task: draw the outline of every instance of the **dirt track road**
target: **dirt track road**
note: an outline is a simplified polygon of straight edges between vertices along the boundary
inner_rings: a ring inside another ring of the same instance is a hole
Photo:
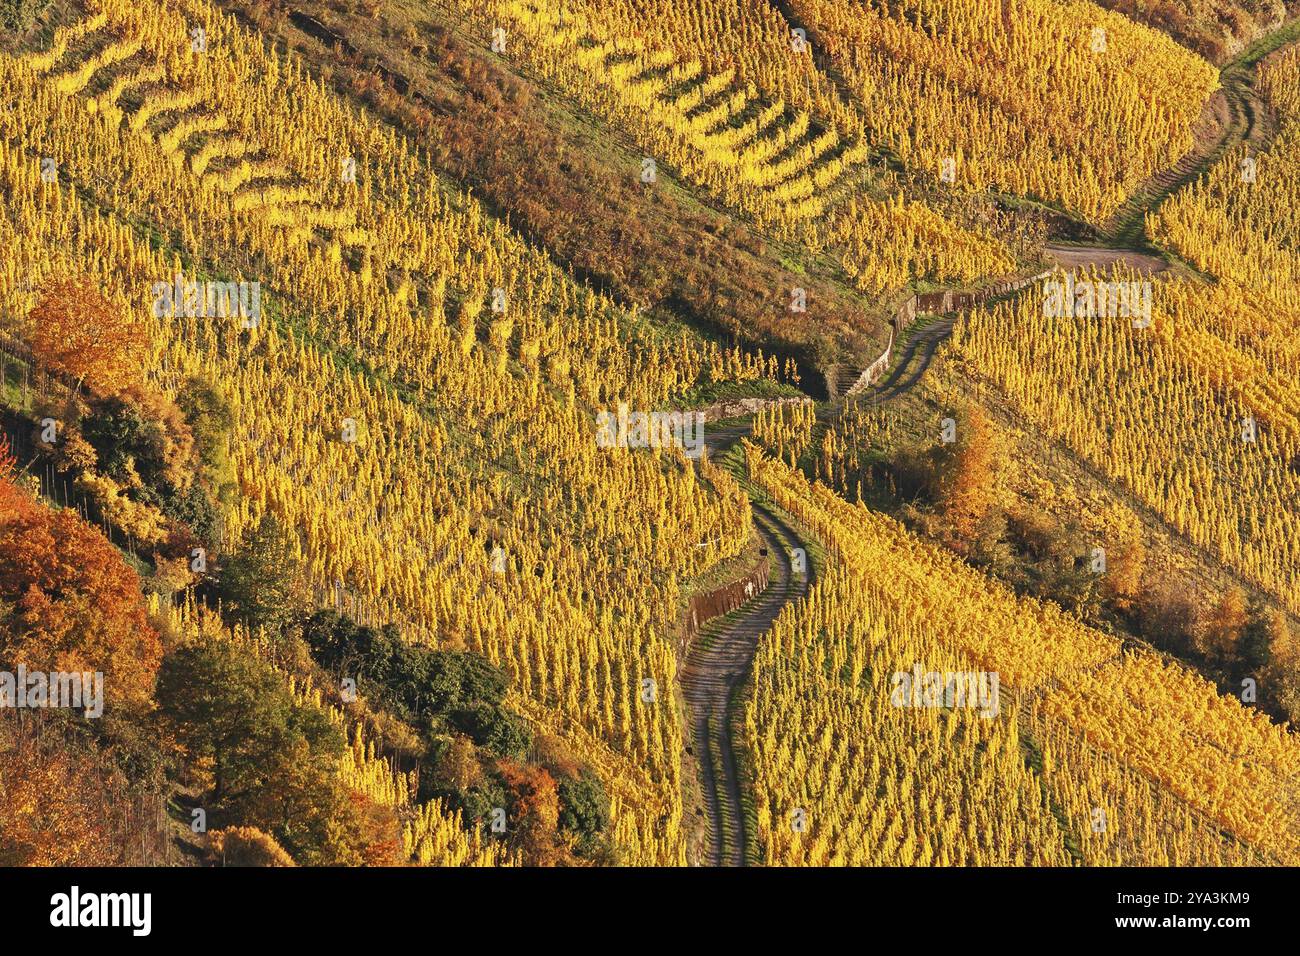
[[[1169,270],[1169,264],[1159,257],[1135,250],[1088,246],[1047,246],[1046,251],[1048,256],[1063,268],[1075,270],[1094,266],[1104,270],[1121,263],[1140,273],[1154,275]]]
[[[955,316],[939,317],[916,331],[901,350],[885,378],[876,387],[874,402],[886,402],[913,389],[928,369],[941,343],[951,335],[956,321]],[[1062,268],[1076,271],[1094,267],[1104,272],[1121,263],[1141,274],[1155,276],[1169,269],[1168,263],[1157,257],[1134,250],[1082,246],[1074,247],[1054,246],[1047,249],[1048,253]]]
[[[757,644],[788,602],[807,593],[809,575],[793,571],[790,550],[806,546],[791,529],[757,501],[754,505],[754,523],[770,559],[769,586],[735,612],[708,622],[690,648],[681,676],[683,694],[688,710],[688,740],[698,768],[699,792],[708,832],[708,859],[697,861],[712,866],[745,866],[750,839],[746,823],[732,730],[732,693],[748,676]]]
[[[686,810],[704,817],[708,833],[705,857],[696,861],[715,866],[740,866],[750,861],[752,834],[748,830],[733,733],[733,701],[749,674],[757,644],[788,602],[808,593],[808,576],[793,574],[789,549],[807,547],[796,534],[756,500],[753,509],[755,527],[771,560],[769,587],[732,614],[708,622],[690,649],[679,679],[688,712],[688,747],[697,767],[699,803]],[[1096,267],[1105,271],[1120,263],[1142,274],[1156,276],[1170,269],[1169,262],[1152,253],[1128,247],[1146,243],[1142,217],[1244,140],[1257,147],[1266,142],[1271,128],[1253,88],[1253,64],[1267,51],[1268,37],[1223,70],[1224,88],[1216,103],[1207,105],[1207,118],[1196,147],[1179,162],[1145,184],[1103,230],[1112,246],[1049,246],[1045,252],[1059,267],[1076,270]],[[953,332],[956,316],[936,317],[912,335],[875,391],[875,401],[887,401],[911,390],[923,377],[943,341]],[[705,437],[712,456],[750,433],[751,419],[729,423]],[[1277,33],[1276,40],[1295,38],[1300,28],[1295,21]]]

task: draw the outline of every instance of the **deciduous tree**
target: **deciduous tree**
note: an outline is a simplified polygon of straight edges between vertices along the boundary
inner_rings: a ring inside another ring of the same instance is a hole
[[[145,326],[109,300],[95,284],[85,277],[64,277],[48,282],[30,316],[33,327],[31,346],[38,365],[52,372],[68,376],[97,394],[111,394],[140,381],[147,340]]]
[[[199,639],[176,650],[163,663],[158,682],[158,701],[188,759],[212,766],[210,805],[220,822],[255,827],[270,833],[301,863],[359,862],[354,853],[336,844],[337,824],[346,808],[346,796],[337,778],[337,766],[347,742],[323,710],[295,699],[282,676],[247,649],[226,638]]]
[[[971,543],[975,540],[986,517],[996,501],[996,484],[1001,450],[993,424],[979,406],[971,406],[964,414],[958,428],[958,441],[940,456],[939,504],[959,542]]]
[[[504,759],[497,763],[497,771],[507,789],[508,840],[512,847],[523,852],[525,861],[532,865],[547,866],[561,862],[566,854],[557,843],[557,829],[559,824],[560,802],[556,782],[545,769]]]
[[[69,750],[54,732],[42,741],[30,735],[20,735],[8,740],[0,739],[0,866],[84,866],[121,864],[105,821],[110,812],[101,769],[86,755]]]
[[[220,585],[221,594],[233,618],[253,628],[263,627],[276,632],[293,618],[301,603],[298,576],[298,558],[290,534],[275,516],[266,514],[240,548],[221,570]]]
[[[0,609],[11,608],[10,614],[0,616],[0,662],[48,671],[99,671],[104,672],[106,704],[144,705],[150,698],[161,655],[160,639],[145,615],[139,577],[103,535],[73,512],[31,505],[0,526]]]
[[[1249,622],[1244,591],[1239,587],[1232,587],[1207,611],[1197,623],[1195,634],[1197,649],[1207,658],[1220,662],[1228,662],[1235,658],[1241,638]]]

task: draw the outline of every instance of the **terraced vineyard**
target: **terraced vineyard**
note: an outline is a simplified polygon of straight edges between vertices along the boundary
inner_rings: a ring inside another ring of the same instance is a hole
[[[844,564],[805,599],[790,605],[758,649],[756,697],[746,712],[746,735],[755,755],[759,834],[768,862],[809,865],[1063,865],[1073,843],[1085,863],[1215,865],[1295,858],[1297,746],[1290,736],[1185,672],[1122,651],[1117,641],[1061,615],[1054,606],[1025,602],[862,507],[852,507],[752,449],[749,466],[760,485],[834,549]],[[915,663],[927,672],[996,673],[1004,682],[975,709],[899,709],[892,675],[910,673]],[[1136,800],[1117,807],[1112,796],[1091,807],[1079,798],[1088,791],[1096,795],[1125,793]],[[1024,766],[1022,749],[1039,751],[1041,767]],[[882,565],[892,570],[886,581],[874,572]],[[1187,758],[1174,765],[1165,758],[1174,752]],[[1219,829],[1237,836],[1239,843],[1221,839]],[[1091,825],[1098,808],[1105,826]]]
[[[573,730],[598,763],[645,762],[628,797],[639,803],[658,788],[657,824],[616,823],[647,861],[678,862],[677,727],[671,712],[639,704],[643,676],[671,687],[674,667],[666,637],[678,577],[729,553],[743,537],[747,504],[721,477],[707,485],[669,461],[602,456],[573,402],[660,401],[704,375],[752,377],[764,366],[741,356],[644,340],[637,359],[635,320],[570,283],[478,211],[441,191],[413,153],[374,126],[346,113],[290,65],[275,85],[258,81],[278,71],[249,37],[205,7],[130,7],[64,30],[57,42],[95,48],[141,42],[141,52],[97,70],[77,92],[66,92],[60,56],[0,62],[8,93],[4,164],[10,238],[22,231],[21,253],[9,260],[3,297],[7,315],[25,315],[33,295],[25,278],[73,268],[98,275],[124,306],[151,319],[152,373],[163,388],[198,373],[229,383],[236,421],[233,457],[242,497],[227,517],[225,534],[238,541],[269,512],[295,528],[307,583],[363,620],[398,620],[411,636],[450,634],[518,674],[522,709]],[[181,271],[193,277],[204,261],[259,269],[267,317],[248,330],[240,318],[150,314],[151,290]],[[634,527],[608,525],[585,506],[622,495],[663,502],[666,521],[652,540]],[[578,541],[620,569],[606,600],[552,583],[578,569]],[[186,21],[204,14],[209,48],[229,50],[225,63],[169,73],[190,47]],[[151,49],[165,76],[119,96],[121,119],[89,103],[151,66],[143,51]],[[647,585],[664,588],[658,609],[611,617],[614,610]],[[142,218],[177,246],[160,253],[128,225]],[[512,309],[481,321],[497,282],[508,288]],[[60,181],[42,183],[38,158],[56,152]],[[354,156],[361,172],[353,185],[336,172]],[[510,555],[504,576],[491,569],[493,547]],[[605,490],[577,493],[583,472]],[[355,443],[338,440],[350,419],[359,432]],[[307,128],[287,121],[292,112],[316,117]],[[444,489],[435,497],[400,493],[417,487]],[[597,687],[630,695],[598,702]],[[75,153],[59,154],[55,143],[76,142]],[[463,592],[482,595],[470,606],[457,599]],[[523,572],[546,562],[545,578]],[[613,649],[626,639],[634,658]]]
[[[277,6],[249,0],[14,0],[0,30],[0,673],[65,667],[109,677],[103,712],[10,717],[0,678],[0,862],[64,865],[1129,867],[1296,865],[1300,855],[1300,599],[1300,351],[1296,350],[1300,59],[1287,18],[1249,39],[1182,18],[1171,34],[1085,0],[789,0],[468,0]],[[1146,322],[1111,307],[1146,302]]]
[[[619,20],[597,10],[546,0],[514,0],[492,4],[466,3],[483,33],[501,37],[503,56],[519,58],[589,106],[621,124],[646,151],[639,174],[648,186],[662,163],[708,191],[716,200],[753,217],[762,228],[817,248],[828,245],[841,250],[845,269],[866,292],[894,289],[921,275],[970,281],[1015,270],[1015,259],[992,237],[972,233],[899,196],[882,200],[851,198],[864,183],[863,164],[873,153],[853,115],[835,100],[799,107],[790,92],[770,94],[732,67],[716,71],[688,46],[651,43],[619,32]],[[808,59],[797,37],[789,43],[789,60]],[[883,247],[864,238],[889,236]],[[826,217],[833,216],[834,227],[826,229]]]

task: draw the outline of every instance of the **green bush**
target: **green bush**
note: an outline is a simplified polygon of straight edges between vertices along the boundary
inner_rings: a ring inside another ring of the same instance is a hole
[[[531,747],[532,736],[527,723],[497,703],[478,702],[469,707],[455,711],[451,716],[451,721],[455,727],[471,737],[480,746],[499,756],[522,758]]]
[[[226,502],[232,497],[237,487],[233,468],[228,455],[230,435],[234,425],[234,413],[226,396],[219,386],[206,379],[195,377],[188,379],[176,400],[192,432],[201,470],[201,479],[216,500]]]
[[[332,611],[320,611],[307,620],[303,627],[303,636],[318,663],[338,676],[356,678],[363,695],[404,720],[435,729],[455,712],[476,713],[479,707],[496,707],[503,700],[510,682],[504,672],[478,655],[462,652],[435,650],[408,644],[392,626],[377,628],[361,625]],[[482,735],[513,739],[509,729],[495,729],[504,719],[487,713],[453,722],[454,727],[466,722],[479,728]],[[478,733],[466,729],[480,744]]]
[[[609,800],[598,777],[589,770],[584,770],[577,778],[560,780],[558,791],[560,802],[559,827],[578,836],[578,851],[588,857],[600,844],[600,838],[610,821],[610,809]]]
[[[25,31],[33,25],[38,14],[44,9],[47,4],[44,0],[0,0],[0,26],[7,30]]]

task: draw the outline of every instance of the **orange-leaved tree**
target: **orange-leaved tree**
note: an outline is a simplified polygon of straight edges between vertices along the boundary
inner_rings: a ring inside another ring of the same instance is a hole
[[[0,522],[0,664],[12,667],[20,663],[32,670],[105,673],[105,703],[138,706],[150,701],[162,651],[159,637],[146,616],[139,576],[99,531],[70,510],[55,511],[31,501]],[[0,489],[13,484],[0,478]]]
[[[551,866],[567,861],[568,855],[557,836],[560,806],[556,782],[546,769],[503,758],[497,762],[496,768],[507,793],[509,828],[509,841],[511,848],[522,852],[526,864],[536,866]]]
[[[1005,454],[1000,438],[992,421],[980,406],[972,406],[964,413],[958,442],[946,448],[940,457],[939,503],[960,545],[965,546],[974,541],[985,518],[996,503],[999,465]]]
[[[85,277],[64,277],[48,282],[30,316],[33,326],[31,345],[37,365],[49,371],[67,376],[96,393],[106,395],[139,381],[148,344],[147,326],[111,302],[95,284]]]
[[[1208,658],[1222,662],[1230,661],[1236,657],[1239,643],[1249,624],[1246,595],[1240,586],[1234,586],[1224,593],[1217,603],[1203,611],[1195,629],[1195,641],[1198,650]]]
[[[114,787],[90,755],[74,752],[55,735],[0,734],[0,866],[79,866],[123,864],[120,846],[110,824],[110,803],[123,797],[120,787]]]
[[[7,435],[0,433],[0,526],[19,515],[20,511],[28,510],[31,505],[31,498],[17,483],[17,460]]]

